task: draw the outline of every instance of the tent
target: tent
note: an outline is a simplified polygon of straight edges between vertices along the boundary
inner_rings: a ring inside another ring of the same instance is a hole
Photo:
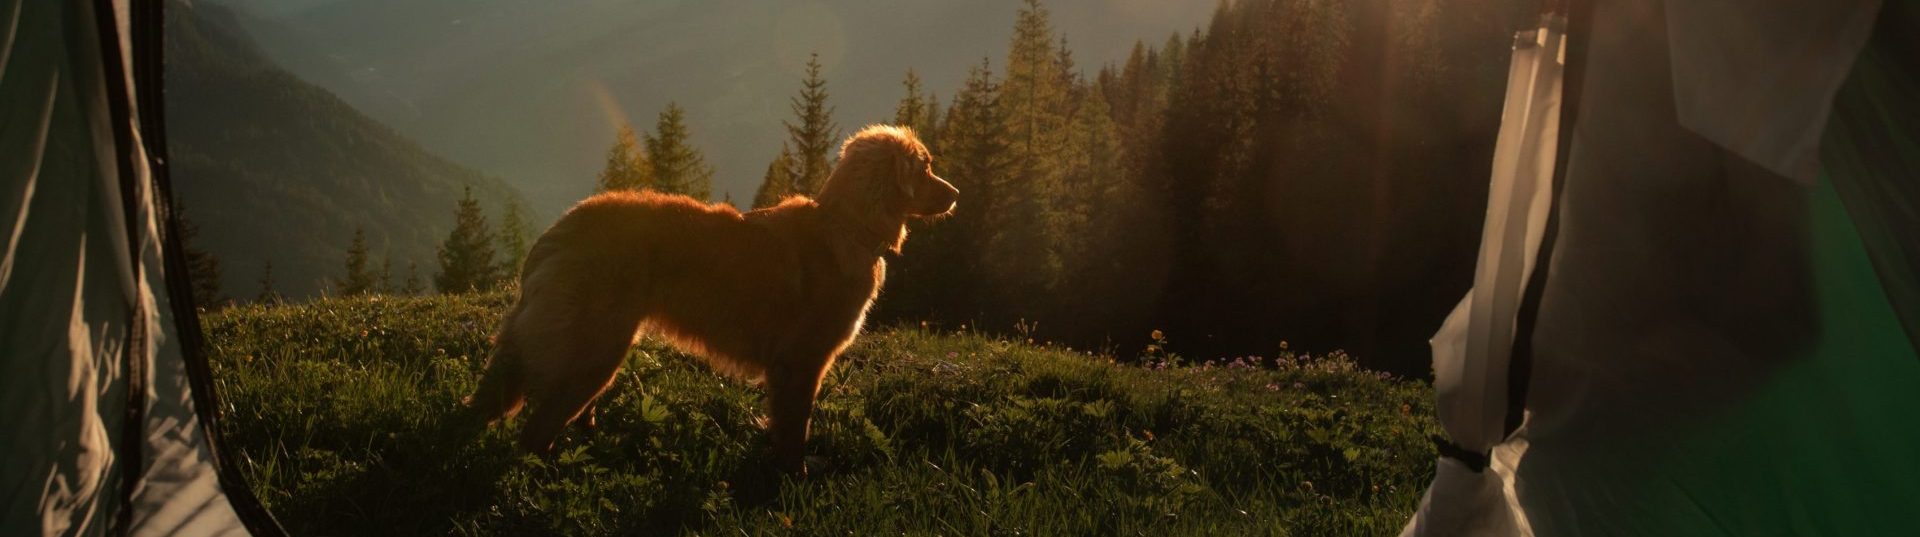
[[[0,406],[8,410],[7,430],[0,437],[0,532],[10,535],[186,534],[190,535],[283,534],[220,449],[214,411],[219,405],[211,384],[169,200],[159,89],[160,2],[8,0],[0,6],[0,172],[0,362]]]
[[[1402,535],[1913,535],[1911,511],[1920,501],[1920,289],[1920,44],[1920,11],[1913,3],[1848,0],[1574,0],[1549,7],[1539,27],[1517,37],[1474,285],[1432,339],[1441,439],[1436,477]]]

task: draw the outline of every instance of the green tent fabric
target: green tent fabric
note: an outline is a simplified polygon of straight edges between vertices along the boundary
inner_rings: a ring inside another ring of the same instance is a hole
[[[1883,9],[1869,45],[1862,51],[1848,80],[1836,96],[1834,114],[1823,139],[1821,161],[1856,228],[1885,293],[1912,343],[1920,347],[1920,179],[1920,94],[1920,7],[1911,1],[1888,3]]]
[[[199,331],[169,207],[159,102],[159,2],[0,0],[0,147],[0,321],[0,403],[9,413],[0,447],[0,535],[273,535],[281,532],[218,448],[215,426],[217,402],[198,343]]]
[[[1915,350],[1916,206],[1920,206],[1920,161],[1916,161],[1915,19],[1911,2],[1882,6],[1875,2],[1624,0],[1574,3],[1571,35],[1569,104],[1576,109],[1562,156],[1546,264],[1521,276],[1541,283],[1533,329],[1515,330],[1514,345],[1527,344],[1523,397],[1506,401],[1524,412],[1524,422],[1490,449],[1474,450],[1450,416],[1478,414],[1482,423],[1509,410],[1488,405],[1462,410],[1448,392],[1495,392],[1506,378],[1450,380],[1439,373],[1447,360],[1486,360],[1481,354],[1442,353],[1451,326],[1435,336],[1436,384],[1451,444],[1432,489],[1402,535],[1914,535],[1911,511],[1920,498],[1920,359]],[[1469,464],[1477,452],[1491,454],[1484,470]]]

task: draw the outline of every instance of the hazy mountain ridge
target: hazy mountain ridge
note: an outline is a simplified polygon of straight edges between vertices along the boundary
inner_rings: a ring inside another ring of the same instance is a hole
[[[715,198],[731,191],[736,200],[749,196],[786,135],[782,124],[808,52],[820,51],[841,130],[891,118],[904,72],[913,67],[942,100],[982,58],[1002,59],[1018,3],[980,4],[928,1],[863,4],[810,2],[655,3],[641,6],[597,0],[540,2],[432,0],[400,3],[360,0],[295,3],[258,1],[239,4],[257,15],[247,24],[276,28],[261,36],[264,48],[291,71],[324,86],[439,153],[503,177],[525,191],[541,212],[551,214],[587,193],[620,120],[648,126],[667,102],[676,101],[687,109],[694,142],[716,167]],[[1123,59],[1137,38],[1156,43],[1171,33],[1199,27],[1213,8],[1212,2],[1149,2],[1128,0],[1051,5],[1084,71]]]
[[[375,264],[389,259],[395,286],[406,278],[408,261],[418,263],[419,277],[427,281],[435,267],[435,247],[453,225],[452,210],[465,188],[471,187],[491,213],[498,214],[507,203],[525,203],[518,191],[499,180],[435,156],[390,128],[362,114],[325,89],[307,83],[274,65],[248,35],[239,16],[215,4],[174,2],[167,9],[167,99],[173,184],[188,216],[200,225],[199,246],[218,256],[223,266],[222,292],[234,298],[255,297],[264,265],[271,261],[276,290],[295,297],[316,294],[341,271],[345,251],[357,226],[366,228]]]

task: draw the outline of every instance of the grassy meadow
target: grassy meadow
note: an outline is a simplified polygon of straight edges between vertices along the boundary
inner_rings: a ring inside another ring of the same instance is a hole
[[[489,349],[488,337],[511,295],[496,293],[460,296],[335,298],[294,305],[234,307],[203,317],[224,409],[223,433],[255,491],[290,531],[303,535],[559,534],[856,535],[1385,535],[1399,531],[1431,475],[1433,456],[1426,437],[1437,432],[1428,385],[1362,370],[1348,357],[1291,355],[1196,364],[1151,348],[1118,359],[970,333],[937,333],[911,327],[873,327],[842,359],[823,387],[809,445],[811,475],[797,480],[770,471],[756,417],[764,413],[757,388],[720,378],[694,359],[650,342],[637,346],[599,407],[596,429],[574,425],[549,460],[517,454],[511,438],[518,425],[488,430],[466,419],[457,402],[472,388]]]

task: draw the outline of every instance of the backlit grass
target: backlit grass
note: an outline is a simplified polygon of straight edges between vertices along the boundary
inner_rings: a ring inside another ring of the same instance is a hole
[[[696,360],[650,343],[637,347],[601,404],[597,430],[574,426],[547,461],[521,455],[511,445],[515,426],[487,431],[464,420],[457,401],[473,388],[507,294],[451,297],[327,299],[300,305],[234,308],[206,317],[217,381],[227,409],[222,431],[259,496],[292,532],[304,535],[552,534],[1114,535],[1382,535],[1399,531],[1431,474],[1431,392],[1426,385],[1361,370],[1344,356],[1281,356],[1196,365],[1153,353],[1145,367],[971,333],[933,333],[914,328],[874,328],[850,350],[825,384],[808,447],[812,475],[795,481],[770,471],[756,417],[764,413],[757,388],[721,379]]]

